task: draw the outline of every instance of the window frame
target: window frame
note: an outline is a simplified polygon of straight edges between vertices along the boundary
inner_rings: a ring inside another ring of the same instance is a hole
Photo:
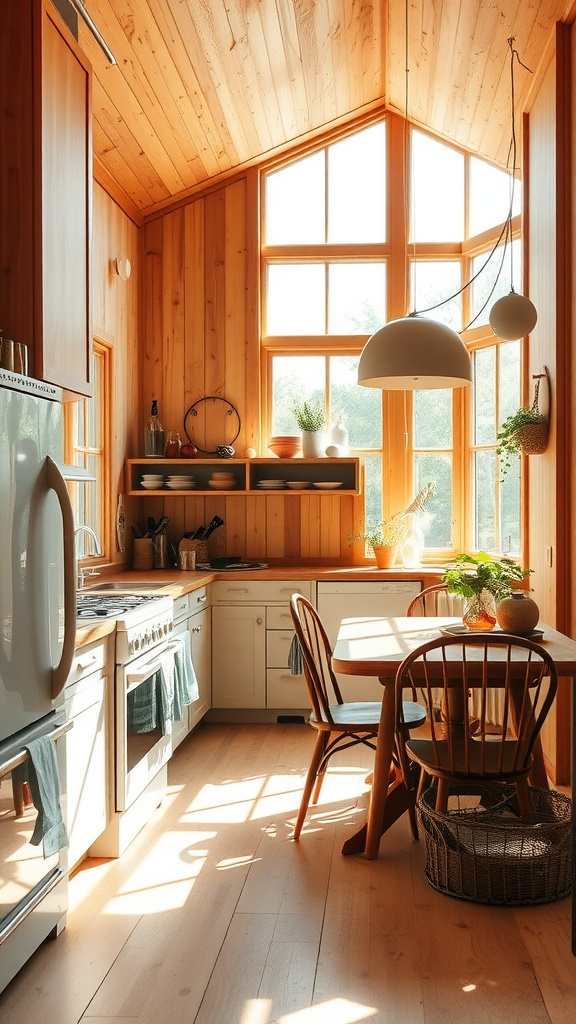
[[[423,260],[455,260],[461,263],[463,281],[468,283],[472,258],[490,250],[500,235],[503,224],[457,243],[409,242],[409,176],[411,156],[409,150],[412,126],[399,115],[380,111],[368,119],[359,120],[339,134],[334,132],[291,153],[289,161],[297,160],[318,148],[325,149],[344,135],[354,133],[373,121],[382,120],[386,123],[387,215],[387,236],[385,242],[362,245],[325,244],[285,246],[260,244],[261,375],[263,402],[263,432],[270,437],[272,418],[272,361],[275,355],[344,355],[359,355],[370,335],[334,335],[270,336],[266,335],[266,276],[268,263],[294,260],[363,262],[370,258],[386,262],[386,321],[404,316],[409,310],[411,263]],[[415,494],[413,483],[412,392],[383,391],[382,396],[383,517],[407,506]],[[453,508],[453,545],[450,549],[424,551],[423,565],[447,561],[460,551],[473,550],[472,464],[474,451],[471,441],[471,389],[460,388],[453,391],[453,473],[452,480]],[[462,337],[471,355],[477,348],[500,343],[488,324],[470,325],[470,288],[464,286],[462,296]],[[262,166],[260,172],[261,239],[265,238],[265,175],[288,162],[285,156]],[[465,232],[469,222],[469,166],[474,155],[452,146],[464,155]],[[525,475],[522,471],[520,521],[522,558],[526,552]],[[518,214],[511,221],[511,240],[521,238],[521,223]],[[521,393],[523,388],[526,348],[522,346]],[[386,480],[394,479],[394,502]],[[355,550],[355,562],[370,561]],[[399,194],[407,197],[404,203],[394,202]],[[351,452],[362,456],[363,449]],[[420,125],[413,128],[422,133]]]

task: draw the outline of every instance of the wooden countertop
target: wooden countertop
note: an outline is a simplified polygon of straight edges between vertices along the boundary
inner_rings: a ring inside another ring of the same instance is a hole
[[[408,569],[401,566],[383,571],[370,566],[327,567],[323,565],[271,565],[266,569],[238,571],[206,571],[184,572],[177,570],[153,570],[149,572],[130,571],[97,577],[92,584],[88,583],[84,590],[89,593],[96,593],[95,588],[103,588],[104,584],[124,585],[128,593],[132,584],[136,586],[134,592],[161,594],[175,599],[217,580],[245,581],[310,580],[343,582],[368,581],[381,582],[403,580],[421,580],[423,588],[436,582],[445,569],[440,566],[422,566],[416,569]],[[114,631],[116,622],[112,619],[89,620],[85,625],[77,625],[76,648],[102,638]]]

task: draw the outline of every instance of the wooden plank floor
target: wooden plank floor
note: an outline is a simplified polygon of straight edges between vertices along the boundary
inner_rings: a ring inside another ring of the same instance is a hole
[[[496,908],[453,900],[430,889],[423,876],[424,844],[412,841],[406,816],[384,836],[377,861],[340,856],[341,843],[365,814],[369,753],[355,748],[340,755],[329,770],[319,804],[308,820],[298,845],[289,839],[314,738],[308,725],[236,726],[203,725],[178,750],[169,767],[170,794],[120,861],[87,860],[71,881],[71,908],[66,929],[56,941],[46,942],[0,997],[1,1024],[309,1024],[502,1024],[573,1024],[576,1012],[576,959],[570,955],[570,900],[532,908]]]

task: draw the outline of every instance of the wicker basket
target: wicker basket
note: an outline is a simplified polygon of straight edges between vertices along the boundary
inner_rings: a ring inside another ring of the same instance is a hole
[[[533,822],[523,822],[513,786],[492,785],[475,790],[481,795],[482,805],[465,807],[465,798],[475,791],[472,787],[451,787],[451,794],[457,794],[458,808],[441,814],[434,809],[435,789],[425,791],[418,803],[418,817],[425,840],[425,877],[432,887],[448,895],[475,902],[505,905],[524,905],[551,902],[567,896],[571,887],[571,802],[569,798],[554,791],[532,788]]]
[[[523,453],[527,455],[541,454],[546,451],[548,440],[548,426],[546,422],[525,424],[514,432],[514,441],[517,442]]]

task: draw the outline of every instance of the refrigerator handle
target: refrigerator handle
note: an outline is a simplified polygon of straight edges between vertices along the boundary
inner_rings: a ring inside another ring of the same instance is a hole
[[[64,687],[70,672],[74,655],[76,636],[76,583],[74,519],[70,498],[64,478],[55,462],[48,456],[46,462],[48,485],[56,494],[62,515],[64,563],[64,637],[60,663],[53,669],[51,695],[54,700]]]

